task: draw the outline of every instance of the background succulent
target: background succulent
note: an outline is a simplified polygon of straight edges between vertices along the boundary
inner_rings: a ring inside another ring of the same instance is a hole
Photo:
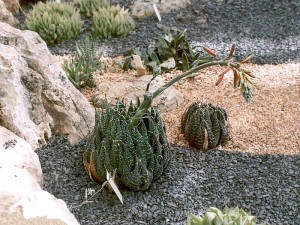
[[[227,114],[225,110],[219,107],[213,105],[209,103],[202,103],[197,102],[190,105],[186,110],[182,116],[181,125],[181,131],[185,136],[190,145],[193,147],[204,150],[211,149],[221,144],[225,144],[229,139],[229,134],[230,134],[228,118]]]
[[[84,161],[85,167],[90,175],[91,179],[97,182],[102,183],[106,181],[106,171],[115,175],[115,183],[136,191],[143,190],[147,190],[153,181],[161,176],[168,163],[169,157],[169,144],[168,144],[164,125],[159,113],[155,108],[145,111],[138,125],[134,126],[130,120],[137,111],[140,105],[139,100],[136,106],[131,102],[128,107],[122,102],[118,102],[116,106],[111,106],[107,104],[104,109],[96,114],[96,124],[88,142],[84,156]]]
[[[124,53],[125,59],[123,63],[117,62],[117,64],[125,70],[131,69],[135,69],[135,67],[131,60],[133,55],[139,55],[144,62],[147,67],[152,73],[157,74],[176,68],[180,70],[186,71],[201,64],[211,61],[215,58],[210,55],[201,56],[199,52],[198,53],[194,52],[186,38],[185,31],[174,31],[176,32],[166,34],[166,35],[157,37],[156,39],[154,48],[149,47],[145,49],[138,48],[130,49]]]
[[[93,72],[97,69],[103,70],[104,66],[100,60],[100,58],[95,49],[95,44],[94,40],[90,37],[86,37],[82,43],[76,43],[76,51],[74,57],[72,57],[70,61],[66,60],[63,65],[64,70],[66,71],[68,76],[70,80],[77,89],[80,89],[86,87],[95,87],[94,81]]]
[[[237,207],[233,209],[226,208],[222,211],[217,208],[211,207],[203,216],[203,217],[191,214],[188,216],[187,225],[256,225],[256,217],[254,216],[248,215],[244,210],[240,209]]]
[[[82,30],[83,22],[80,17],[79,12],[74,9],[74,7],[66,3],[49,2],[45,3],[39,1],[26,16],[25,23],[28,29],[37,32],[48,45],[53,45],[62,42],[63,40],[75,38]]]
[[[92,17],[93,13],[98,10],[98,9],[103,7],[104,8],[108,7],[110,4],[108,0],[75,0],[74,2],[74,6],[79,9],[80,13],[86,17]]]
[[[104,8],[100,8],[94,13],[93,18],[93,23],[91,29],[92,35],[99,38],[104,39],[113,38],[111,37],[127,36],[131,33],[134,28],[134,26],[133,21],[128,12],[128,10],[126,10],[118,5],[116,6],[111,6]]]

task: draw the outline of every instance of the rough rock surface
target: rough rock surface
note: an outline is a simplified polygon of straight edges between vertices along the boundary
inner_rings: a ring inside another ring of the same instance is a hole
[[[154,2],[157,6],[159,13],[166,13],[176,9],[184,8],[191,4],[189,0],[159,0],[151,0],[143,1],[139,0],[134,2],[132,6],[132,17],[136,19],[147,18],[145,17],[151,16],[154,14],[154,10],[153,6]]]
[[[131,100],[135,103],[138,96],[142,101],[145,90],[147,84],[153,76],[149,75],[145,75],[138,78],[134,77],[132,79],[134,80],[128,80],[117,82],[108,82],[102,83],[98,85],[98,91],[95,95],[93,100],[96,107],[100,107],[106,97],[113,105],[119,100],[124,98],[125,102],[130,102]],[[174,109],[184,101],[184,98],[181,92],[177,90],[173,85],[167,89],[158,97],[154,100],[153,105],[158,107],[160,112],[163,113],[168,111]],[[152,92],[164,84],[162,77],[157,77],[150,85],[149,91]]]
[[[7,23],[13,26],[17,24],[18,22],[18,21],[12,14],[9,10],[8,6],[6,6],[6,1],[4,0],[4,2],[1,0],[0,1],[0,21]],[[7,1],[8,3],[11,1]]]
[[[30,144],[5,128],[0,125],[0,178],[1,182],[0,189],[0,225],[23,224],[47,224],[52,225],[57,224],[64,224],[77,225],[78,223],[74,216],[69,211],[64,201],[57,199],[51,194],[42,190],[40,185],[42,182],[42,172],[40,163],[36,154],[32,149]]]
[[[15,13],[13,12],[18,12],[19,10],[19,5],[20,7],[19,2],[19,0],[3,0],[4,3],[6,7],[10,12]]]
[[[94,123],[94,112],[93,108],[79,91],[71,84],[56,58],[50,54],[44,41],[35,32],[18,30],[4,23],[0,23],[0,75],[1,79],[0,88],[0,124],[10,130],[17,135],[29,142],[34,149],[47,140],[53,133],[67,135],[70,143],[76,143],[88,134],[90,128],[92,128]]]

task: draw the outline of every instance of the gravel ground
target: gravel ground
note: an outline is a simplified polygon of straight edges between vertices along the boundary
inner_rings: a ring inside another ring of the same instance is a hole
[[[172,146],[172,155],[170,164],[163,176],[151,186],[147,192],[136,192],[121,190],[124,200],[124,205],[120,204],[115,194],[109,193],[107,189],[103,189],[94,199],[94,203],[89,203],[77,208],[73,208],[85,200],[84,195],[86,187],[97,190],[101,187],[92,183],[84,171],[82,163],[82,155],[84,147],[84,142],[74,147],[70,146],[62,137],[55,137],[50,140],[48,144],[37,151],[42,165],[44,176],[44,189],[65,201],[81,224],[87,225],[106,224],[134,224],[163,225],[167,224],[182,225],[186,223],[187,213],[193,213],[199,215],[212,206],[222,208],[226,205],[230,207],[239,206],[257,216],[259,220],[271,225],[300,225],[299,197],[300,193],[299,175],[300,155],[293,156],[273,155],[251,155],[243,153],[230,153],[225,151],[211,150],[206,153],[176,146]]]
[[[237,47],[237,55],[239,59],[251,54],[255,55],[253,62],[259,64],[276,64],[300,61],[300,0],[279,0],[275,1],[265,0],[245,0],[247,1],[235,0],[220,1],[212,0],[192,0],[192,5],[188,8],[162,15],[162,23],[158,22],[155,16],[150,17],[146,19],[136,21],[136,29],[131,36],[123,38],[116,38],[99,42],[99,51],[105,56],[115,56],[123,54],[124,50],[134,47],[141,46],[148,46],[158,34],[163,34],[162,27],[166,28],[176,28],[180,30],[187,29],[186,35],[192,42],[194,47],[205,46],[209,47],[220,53],[227,53],[232,43],[236,43]],[[66,41],[61,44],[51,48],[52,53],[57,54],[66,54],[73,53],[74,49],[75,41]],[[129,8],[133,1],[128,1],[112,0],[113,5],[117,3]],[[198,22],[203,18],[207,20],[205,23]],[[222,2],[219,6],[216,2]],[[78,39],[83,39],[83,35]]]
[[[252,155],[244,153],[230,153],[225,151],[213,150],[206,153],[196,151],[192,149],[172,146],[173,155],[170,164],[164,175],[145,192],[134,192],[122,190],[124,205],[120,204],[116,196],[105,189],[94,198],[95,202],[71,209],[81,224],[138,224],[161,225],[167,224],[178,225],[185,224],[188,213],[200,214],[212,206],[222,208],[226,205],[233,207],[237,205],[257,216],[259,220],[272,225],[300,225],[299,192],[300,187],[299,178],[300,155],[293,156],[275,155]],[[264,0],[257,1],[249,0],[228,0],[217,6],[217,1],[192,0],[192,5],[185,9],[175,12],[164,14],[162,23],[158,23],[155,17],[136,21],[136,31],[129,37],[112,39],[99,42],[99,50],[106,56],[116,56],[122,54],[126,48],[141,46],[148,46],[156,35],[162,33],[162,27],[182,29],[187,29],[187,35],[195,47],[205,45],[219,52],[227,51],[233,42],[237,44],[238,59],[250,54],[256,55],[253,62],[259,64],[277,64],[291,62],[300,62],[300,0],[280,0],[276,1]],[[44,189],[67,202],[69,207],[80,204],[84,199],[85,188],[99,189],[101,187],[92,183],[84,171],[81,158],[84,147],[84,143],[74,147],[69,146],[62,137],[55,137],[50,140],[48,144],[37,150],[42,165],[44,176]],[[65,42],[50,49],[53,54],[68,54],[74,52],[74,40]],[[112,0],[112,4],[119,3],[128,7],[132,1],[124,1]],[[194,22],[202,18],[204,14],[208,16],[206,23],[200,24]],[[77,41],[85,36],[81,35]]]

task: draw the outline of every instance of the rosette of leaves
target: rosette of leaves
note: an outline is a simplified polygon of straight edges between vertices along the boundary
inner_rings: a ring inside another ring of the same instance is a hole
[[[127,36],[131,33],[134,28],[134,25],[133,20],[130,16],[127,9],[126,11],[122,6],[122,8],[118,5],[116,6],[109,6],[105,8],[99,8],[93,15],[91,31],[93,36],[96,37],[103,39],[106,39],[114,37]]]
[[[102,69],[103,67],[99,57],[96,52],[94,40],[90,37],[86,37],[82,43],[76,43],[76,49],[75,56],[69,61],[66,60],[63,65],[64,70],[67,72],[68,77],[75,87],[80,90],[82,88],[87,87],[91,88],[95,86],[94,81],[93,72],[98,68]]]
[[[158,111],[154,108],[147,110],[143,113],[142,118],[136,127],[131,123],[131,119],[137,111],[140,105],[139,100],[135,106],[132,101],[128,107],[121,101],[115,106],[111,106],[107,104],[103,110],[96,113],[96,124],[87,144],[83,159],[85,167],[89,174],[91,179],[96,182],[101,183],[106,182],[106,171],[115,175],[114,180],[117,185],[120,185],[136,191],[147,190],[153,181],[157,179],[161,176],[169,161],[169,145],[167,141],[164,124]]]
[[[202,150],[206,150],[214,148],[220,145],[224,144],[229,140],[230,134],[228,116],[225,110],[219,107],[213,105],[209,103],[203,103],[197,102],[190,105],[182,115],[181,124],[181,132],[184,133],[185,137],[191,146]]]
[[[49,45],[53,45],[62,42],[63,40],[75,38],[82,31],[83,21],[81,20],[79,12],[72,6],[66,3],[50,2],[44,3],[39,1],[26,16],[25,23],[28,29],[37,32],[45,42]]]
[[[202,55],[198,52],[194,52],[186,38],[185,31],[178,31],[156,38],[155,44],[155,48],[151,48],[143,49],[137,48],[126,51],[124,54],[125,59],[123,63],[117,62],[117,64],[125,70],[131,69],[135,69],[135,67],[131,60],[133,55],[139,55],[144,62],[148,69],[154,74],[159,74],[168,70],[176,68],[180,70],[186,71],[192,68],[211,61],[215,58],[210,55]]]
[[[92,17],[93,13],[99,9],[100,8],[105,8],[109,6],[110,4],[108,0],[75,0],[73,4],[74,4],[75,7],[79,9],[80,13],[86,17]]]
[[[217,208],[213,207],[211,207],[202,217],[191,214],[188,217],[187,221],[187,225],[258,225],[256,217],[248,214],[242,209],[237,208],[239,207],[233,208],[228,209],[230,208],[224,207],[226,208],[222,211]]]

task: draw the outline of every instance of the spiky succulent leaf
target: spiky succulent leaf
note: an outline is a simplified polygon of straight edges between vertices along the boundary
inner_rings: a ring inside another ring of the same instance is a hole
[[[209,55],[201,56],[199,52],[197,53],[192,49],[190,45],[185,36],[185,31],[178,31],[176,32],[170,33],[164,36],[158,36],[155,40],[155,44],[154,48],[139,49],[138,51],[133,50],[127,51],[124,54],[125,57],[132,56],[134,54],[138,54],[144,62],[147,67],[152,73],[156,75],[174,68],[176,66],[177,69],[185,71],[192,68],[197,66],[208,62],[213,60],[214,58]],[[123,65],[128,65],[128,60],[131,61],[131,57],[130,58],[126,58],[124,62],[121,67],[126,71],[129,67]],[[173,59],[175,62],[175,66],[165,66],[168,59]]]
[[[196,102],[190,105],[186,110],[182,116],[181,123],[181,131],[185,136],[190,145],[196,148],[205,150],[214,148],[221,144],[225,144],[229,139],[229,125],[228,118],[227,114],[225,110],[219,107],[209,104]]]
[[[131,33],[134,28],[134,24],[132,19],[129,15],[128,10],[126,10],[118,5],[116,6],[110,6],[103,8],[99,8],[93,15],[93,20],[92,18],[93,24],[91,30],[93,36],[98,38],[105,39],[122,36],[127,36]]]
[[[96,125],[89,139],[84,156],[84,161],[89,163],[91,159],[87,156],[93,151],[93,161],[96,168],[96,172],[100,182],[106,181],[106,170],[111,173],[116,170],[115,177],[115,182],[118,184],[134,190],[147,190],[152,182],[161,176],[168,163],[169,157],[169,146],[167,139],[163,122],[157,110],[153,108],[145,112],[138,126],[133,126],[130,122],[130,120],[137,110],[140,102],[135,105],[131,102],[128,107],[121,101],[114,106],[111,106],[107,103],[102,111],[96,113]]]
[[[64,40],[75,38],[82,31],[83,21],[81,20],[79,12],[75,10],[73,6],[66,3],[50,2],[45,3],[39,2],[34,5],[32,9],[26,16],[25,23],[28,29],[37,32],[45,42],[49,45],[53,45],[61,42]]]
[[[110,5],[108,0],[75,0],[73,3],[75,7],[79,9],[80,13],[87,17],[92,17],[93,13],[99,9],[100,8],[105,8],[109,6]]]

